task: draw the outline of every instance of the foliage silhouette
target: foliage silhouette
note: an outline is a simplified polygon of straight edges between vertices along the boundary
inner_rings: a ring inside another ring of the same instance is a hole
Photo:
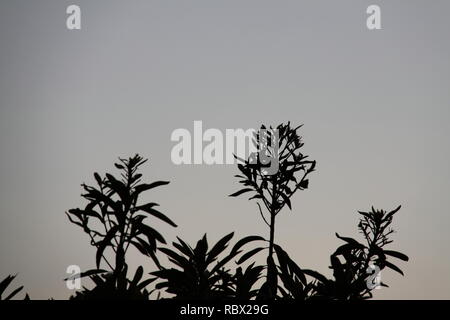
[[[175,223],[156,209],[157,203],[138,204],[138,196],[143,192],[169,183],[164,181],[159,181],[149,184],[140,184],[141,175],[136,172],[146,160],[137,155],[114,164],[121,172],[121,181],[110,174],[102,178],[94,173],[98,188],[82,185],[86,193],[82,195],[88,202],[85,208],[68,210],[67,214],[71,222],[81,227],[89,235],[92,245],[96,247],[96,268],[76,275],[80,277],[90,277],[95,284],[94,288],[77,292],[73,299],[148,299],[152,292],[158,292],[158,298],[164,292],[177,299],[224,300],[232,299],[305,300],[314,299],[339,300],[370,299],[374,288],[373,265],[382,270],[387,268],[403,274],[400,268],[391,262],[392,257],[406,262],[409,258],[402,253],[386,249],[391,240],[393,218],[400,207],[389,212],[373,209],[368,212],[361,212],[357,230],[364,236],[363,244],[352,238],[335,235],[343,242],[330,257],[333,278],[329,279],[317,271],[300,267],[275,240],[275,218],[286,205],[292,210],[291,197],[298,191],[309,187],[309,174],[315,170],[316,162],[310,160],[300,151],[304,144],[297,131],[300,127],[292,127],[289,123],[281,124],[275,128],[262,126],[259,133],[255,134],[253,142],[260,150],[238,165],[241,174],[237,176],[245,187],[229,196],[235,197],[249,192],[253,193],[249,200],[256,200],[259,212],[269,228],[269,239],[256,235],[245,236],[228,249],[234,233],[229,233],[210,247],[206,234],[192,247],[180,238],[169,247],[161,234],[143,221],[149,214],[175,227]],[[149,273],[153,277],[143,281],[143,268],[139,267],[130,281],[127,277],[126,251],[132,245],[154,262],[158,270]],[[261,252],[268,252],[265,265],[258,265],[252,260]],[[157,252],[164,254],[172,266],[164,267],[156,257]],[[277,162],[277,171],[269,175],[267,159]],[[104,251],[109,248],[115,259],[114,265],[108,261]],[[151,283],[155,288],[149,292],[147,288]],[[101,269],[103,260],[107,270]]]
[[[125,282],[128,267],[126,263],[126,254],[131,244],[143,254],[151,258],[158,267],[160,266],[156,253],[158,243],[166,243],[164,237],[156,230],[143,221],[150,215],[176,228],[175,223],[162,213],[155,209],[159,204],[153,202],[142,204],[138,203],[139,196],[145,191],[168,184],[168,181],[157,181],[149,184],[141,183],[142,174],[136,172],[147,160],[138,155],[126,159],[122,159],[114,166],[122,172],[120,180],[108,173],[103,178],[97,173],[93,173],[98,187],[81,184],[85,192],[82,196],[89,202],[84,209],[72,209],[65,213],[71,222],[81,227],[89,236],[91,240],[91,244],[97,248],[96,257],[96,269],[92,269],[75,276],[83,277],[88,276],[96,283],[98,288],[92,291],[85,289],[85,293],[92,297],[96,293],[106,294],[107,288],[114,288],[118,291],[105,296],[127,296],[129,290],[133,295],[136,289],[143,289],[142,284],[130,282],[128,287]],[[104,252],[109,246],[114,256],[115,264],[109,262]],[[100,268],[103,260],[111,272]],[[139,268],[135,277],[142,273]],[[145,291],[141,295],[148,295]],[[144,283],[148,283],[147,279]]]
[[[241,266],[232,272],[228,266],[229,262],[241,254],[243,246],[255,240],[264,240],[260,237],[246,237],[237,242],[226,255],[225,252],[234,233],[230,233],[222,238],[210,249],[208,243],[206,234],[199,240],[194,248],[178,237],[178,243],[173,241],[173,246],[177,251],[167,248],[160,248],[160,251],[164,252],[172,263],[179,268],[167,268],[151,273],[164,281],[156,284],[156,289],[164,289],[169,293],[174,294],[176,299],[192,299],[211,300],[235,298],[246,300],[253,298],[256,294],[256,290],[252,290],[253,285],[257,282],[264,267],[251,265],[243,272]]]
[[[149,279],[141,281],[143,274],[143,270],[142,266],[139,266],[132,280],[130,282],[126,277],[127,271],[126,273],[127,265],[123,273],[119,273],[117,280],[112,273],[108,273],[99,275],[95,274],[90,276],[96,286],[90,290],[84,287],[82,291],[75,294],[72,298],[74,300],[148,300],[151,293],[147,291],[146,287],[156,279]]]
[[[276,296],[277,286],[276,268],[273,258],[273,254],[275,243],[275,227],[276,217],[286,205],[292,210],[291,197],[299,190],[307,189],[309,184],[308,175],[315,170],[316,162],[307,160],[307,156],[300,151],[304,144],[297,131],[302,126],[292,127],[289,122],[285,124],[281,124],[274,128],[262,125],[260,130],[254,134],[253,144],[260,151],[254,154],[247,159],[238,159],[244,164],[237,164],[242,174],[236,176],[245,187],[229,196],[235,197],[251,191],[253,195],[249,200],[255,199],[260,213],[264,221],[268,226],[270,231],[269,246],[267,261],[267,280],[260,292],[262,297],[270,298]],[[277,163],[278,171],[273,174],[267,174],[267,159]],[[262,203],[269,215],[269,220],[264,215],[260,203]],[[260,250],[255,249],[254,254]]]
[[[259,290],[257,296],[261,299],[289,299],[302,300],[313,299],[344,300],[367,299],[372,297],[372,290],[376,287],[376,283],[368,282],[375,280],[375,277],[370,278],[374,266],[378,267],[380,271],[387,267],[403,275],[402,270],[388,260],[388,257],[396,258],[406,262],[410,259],[404,254],[384,248],[393,241],[389,237],[394,231],[390,228],[394,215],[400,208],[400,206],[389,212],[372,208],[372,212],[359,212],[362,216],[358,225],[359,231],[363,234],[366,243],[363,244],[352,238],[342,237],[336,233],[337,237],[346,243],[337,248],[330,258],[334,279],[328,279],[323,275],[316,271],[299,267],[281,246],[274,244],[274,249],[276,257],[267,268],[273,268],[269,274],[274,279],[267,280]],[[239,264],[244,262],[256,253],[266,248],[258,247],[247,252],[236,262]],[[266,289],[268,281],[273,281],[275,288],[273,296],[268,296]],[[388,287],[381,281],[378,285]]]
[[[372,207],[371,212],[359,212],[361,216],[358,228],[365,238],[365,245],[352,238],[342,237],[336,233],[337,237],[346,243],[337,248],[330,258],[334,279],[330,280],[319,274],[305,269],[304,273],[318,280],[314,287],[314,296],[329,299],[345,300],[356,299],[366,299],[372,297],[372,286],[368,285],[370,270],[373,266],[378,267],[380,271],[387,267],[403,275],[402,270],[388,260],[388,257],[396,258],[407,262],[409,259],[405,254],[395,251],[385,249],[385,246],[392,242],[389,237],[394,231],[390,227],[394,215],[400,208],[400,206],[389,212],[382,210],[376,210]],[[382,282],[378,285],[388,287]]]
[[[16,296],[23,288],[23,286],[20,287],[13,290],[10,294],[5,297],[3,297],[3,295],[8,287],[16,277],[17,275],[11,276],[13,275],[8,275],[7,277],[0,282],[0,300],[10,300]],[[25,300],[29,300],[29,297],[27,293],[24,299]]]

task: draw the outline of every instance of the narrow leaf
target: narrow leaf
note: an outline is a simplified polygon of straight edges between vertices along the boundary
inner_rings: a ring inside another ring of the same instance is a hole
[[[250,188],[245,188],[243,189],[242,189],[228,196],[232,197],[236,197],[244,193],[249,192],[254,190]]]
[[[257,253],[264,249],[264,247],[259,247],[254,249],[253,249],[243,255],[237,262],[237,264],[241,264]]]

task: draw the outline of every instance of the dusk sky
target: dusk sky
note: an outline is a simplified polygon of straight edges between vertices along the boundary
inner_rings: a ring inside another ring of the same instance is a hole
[[[233,230],[236,239],[249,234],[269,235],[254,202],[227,196],[239,189],[237,165],[176,165],[171,162],[172,132],[181,127],[193,132],[194,120],[202,120],[204,129],[250,128],[290,121],[295,125],[303,124],[304,152],[317,162],[317,171],[311,174],[309,189],[295,194],[292,213],[286,207],[277,220],[276,238],[300,266],[331,275],[329,256],[341,243],[334,232],[359,239],[357,211],[367,211],[372,207],[388,210],[403,205],[395,217],[392,249],[406,253],[411,261],[399,263],[406,276],[387,270],[380,276],[390,287],[375,291],[376,299],[450,299],[450,142],[450,18],[450,2],[445,0],[349,1],[223,0],[155,1],[46,1],[0,0],[0,279],[18,273],[16,280],[33,299],[67,299],[73,292],[65,287],[66,267],[73,264],[85,269],[95,267],[95,252],[85,234],[66,219],[65,210],[84,205],[80,183],[94,183],[93,173],[117,172],[113,165],[117,158],[140,154],[150,160],[142,169],[145,181],[168,180],[172,183],[149,193],[146,200],[158,202],[162,211],[178,224],[178,229],[156,224],[170,243],[178,236],[193,244],[206,232],[212,243]],[[66,7],[73,3],[81,7],[81,30],[66,29]],[[382,30],[368,30],[366,8],[373,3],[381,7]],[[130,261],[152,271],[153,264],[133,250]]]

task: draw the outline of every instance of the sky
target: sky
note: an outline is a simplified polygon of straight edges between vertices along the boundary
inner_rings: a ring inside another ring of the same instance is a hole
[[[300,266],[317,270],[331,277],[329,256],[341,243],[334,233],[361,239],[357,232],[358,210],[367,211],[372,206],[387,210],[403,205],[394,220],[393,249],[406,253],[411,261],[398,264],[405,273],[404,277],[392,271],[382,271],[382,280],[391,286],[374,292],[377,299],[450,299],[449,215],[450,197],[450,150],[448,139],[450,132],[450,60],[449,21],[450,2],[442,0],[350,1],[224,0],[122,1],[12,1],[0,0],[0,278],[17,273],[16,285],[24,285],[32,299],[66,299],[72,294],[63,281],[68,265],[78,265],[83,269],[95,267],[95,253],[85,233],[69,222],[64,212],[83,205],[80,183],[94,183],[93,172],[116,172],[113,165],[117,158],[140,154],[150,160],[141,170],[146,181],[169,180],[170,184],[151,192],[146,199],[160,203],[162,211],[179,225],[176,229],[162,225],[157,225],[168,241],[174,241],[177,235],[193,244],[206,232],[211,243],[233,230],[236,239],[249,234],[269,235],[254,202],[227,196],[239,189],[236,165],[174,165],[170,156],[175,144],[170,138],[173,131],[182,127],[193,133],[194,120],[201,120],[205,129],[255,128],[262,124],[304,124],[300,131],[304,141],[303,151],[317,162],[317,171],[311,175],[309,189],[298,193],[292,202],[292,213],[287,208],[278,216],[276,238]],[[66,7],[75,3],[81,7],[81,30],[67,30],[66,25]],[[368,30],[366,8],[372,4],[380,5],[382,30]],[[151,271],[151,262],[132,251],[129,260]]]

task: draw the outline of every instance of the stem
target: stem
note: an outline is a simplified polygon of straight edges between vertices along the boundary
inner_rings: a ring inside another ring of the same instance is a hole
[[[270,226],[270,230],[269,251],[269,258],[272,258],[273,252],[274,243],[275,223],[275,217],[277,212],[276,209],[276,202],[277,204],[276,193],[277,193],[276,186],[277,185],[276,176],[274,175],[272,179],[272,198],[270,212],[271,217]]]
[[[270,234],[269,251],[269,257],[272,257],[273,253],[274,241],[275,223],[275,213],[272,212],[271,215],[270,230]]]
[[[107,264],[111,269],[113,272],[114,270],[114,269],[110,263],[109,262],[103,254],[102,257]],[[95,243],[95,241],[93,237],[89,231],[88,235],[90,236],[92,242]],[[98,248],[98,246],[94,246],[97,248]]]

